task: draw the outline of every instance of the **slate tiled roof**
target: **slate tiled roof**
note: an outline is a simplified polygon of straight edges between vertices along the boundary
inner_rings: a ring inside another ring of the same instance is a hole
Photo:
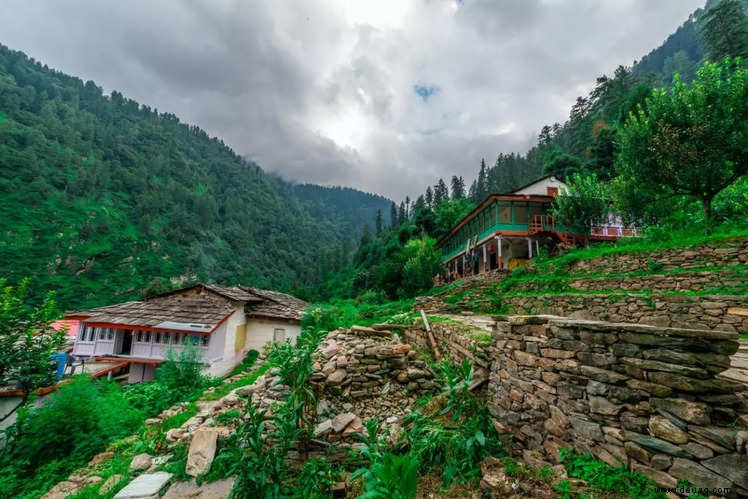
[[[242,286],[226,286],[211,284],[197,284],[148,299],[128,302],[69,313],[67,317],[85,318],[87,323],[100,323],[182,330],[210,332],[237,308],[244,306],[246,313],[257,316],[299,321],[307,303],[292,296],[277,292]]]
[[[249,305],[246,308],[248,314],[253,316],[273,318],[282,318],[290,320],[299,321],[304,313],[307,303],[293,296],[278,292],[243,286],[238,287],[253,294],[263,299],[262,303]]]

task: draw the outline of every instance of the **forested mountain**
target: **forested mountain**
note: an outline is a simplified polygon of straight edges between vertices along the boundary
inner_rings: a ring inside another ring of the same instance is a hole
[[[84,307],[137,296],[149,283],[155,288],[196,279],[265,286],[283,290],[313,289],[326,256],[345,261],[363,223],[373,224],[376,211],[390,208],[387,199],[353,190],[293,185],[265,173],[259,166],[241,158],[218,139],[209,137],[202,129],[180,122],[176,116],[143,106],[115,91],[107,96],[94,84],[53,70],[16,51],[0,46],[0,276],[14,282],[30,276],[37,296],[54,289],[63,307]]]

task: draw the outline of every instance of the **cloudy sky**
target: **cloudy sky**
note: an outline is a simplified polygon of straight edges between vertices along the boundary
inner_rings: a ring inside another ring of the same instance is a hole
[[[492,163],[499,152],[526,152],[544,123],[563,122],[576,97],[588,93],[597,75],[610,74],[618,64],[629,64],[660,44],[705,0],[380,0],[368,2],[353,0],[240,1],[236,0],[5,0],[0,18],[0,41],[64,72],[95,81],[108,92],[115,89],[140,102],[178,115],[182,120],[198,125],[265,168],[292,180],[350,186],[396,198],[420,193],[441,176],[460,174],[472,180],[482,156]]]

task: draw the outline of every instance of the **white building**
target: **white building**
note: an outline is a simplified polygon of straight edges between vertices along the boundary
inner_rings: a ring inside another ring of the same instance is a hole
[[[240,363],[249,350],[260,350],[267,342],[295,341],[301,331],[300,321],[307,303],[282,293],[243,286],[225,286],[201,283],[144,300],[127,302],[68,314],[65,318],[81,320],[72,355],[100,361],[113,362],[119,371],[128,371],[128,383],[152,380],[157,366],[166,359],[169,349],[177,353],[190,343],[202,355],[206,373],[215,376],[224,376]]]

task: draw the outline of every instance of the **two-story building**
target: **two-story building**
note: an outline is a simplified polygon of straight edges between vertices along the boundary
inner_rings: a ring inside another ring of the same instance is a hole
[[[157,366],[166,359],[169,349],[177,354],[189,344],[198,351],[205,365],[205,372],[214,376],[225,375],[241,362],[250,349],[260,350],[268,342],[294,341],[301,331],[300,321],[307,303],[287,294],[244,286],[225,286],[201,283],[150,298],[69,313],[64,319],[80,321],[72,355],[93,360],[114,363],[118,370],[128,372],[128,383],[152,380]]]
[[[437,243],[443,252],[446,273],[452,278],[498,269],[509,269],[523,265],[537,253],[542,243],[574,245],[583,238],[590,240],[614,240],[620,237],[637,235],[635,229],[624,228],[613,216],[608,224],[593,228],[590,235],[575,234],[566,228],[556,224],[551,212],[554,196],[568,189],[565,183],[550,174],[510,193],[490,195],[456,225]]]

